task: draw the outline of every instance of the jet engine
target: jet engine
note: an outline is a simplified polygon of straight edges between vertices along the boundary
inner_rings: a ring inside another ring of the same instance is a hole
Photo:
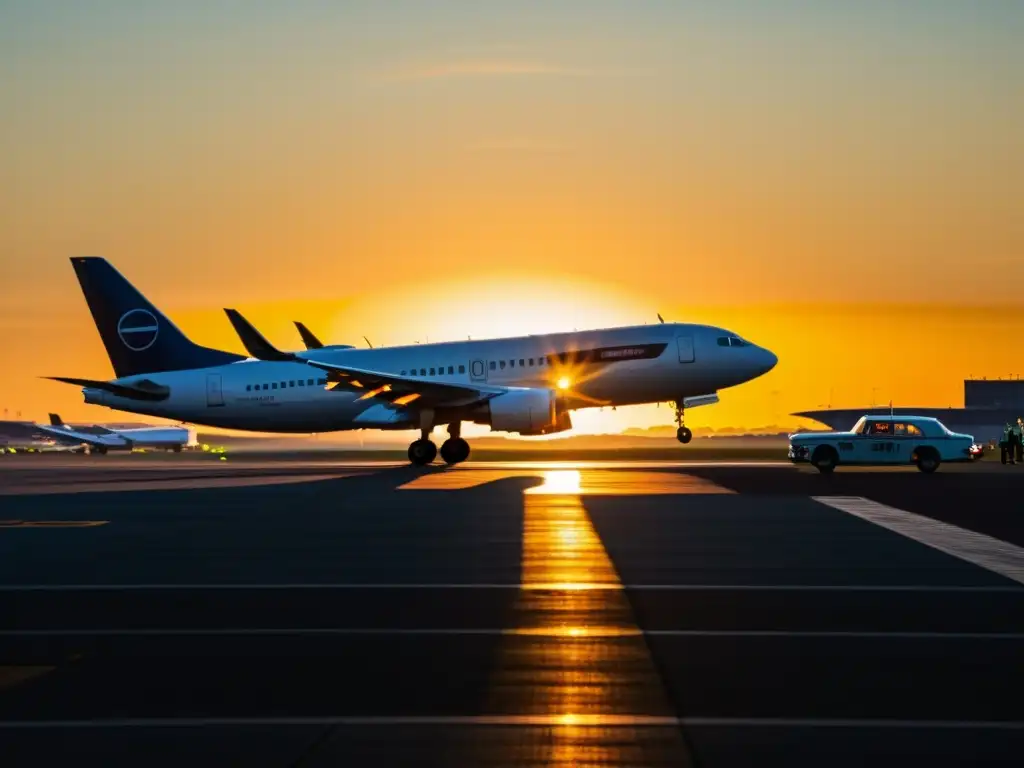
[[[563,431],[572,427],[569,412],[560,406],[559,399],[555,391],[546,389],[523,389],[508,392],[488,401],[488,422],[493,430],[530,435],[540,435]]]

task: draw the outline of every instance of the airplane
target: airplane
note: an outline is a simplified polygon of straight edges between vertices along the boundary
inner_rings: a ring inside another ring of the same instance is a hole
[[[171,450],[178,453],[185,447],[194,447],[197,443],[195,430],[184,427],[148,427],[113,429],[96,425],[85,428],[78,428],[65,424],[58,414],[49,414],[50,425],[36,424],[34,429],[65,444],[85,445],[92,453],[105,454],[111,450],[131,450],[135,448],[147,448]]]
[[[292,321],[298,330],[300,335],[307,350],[334,349],[353,349],[353,345],[324,345],[317,336],[314,335],[305,324],[300,321]]]
[[[219,428],[280,433],[317,433],[357,429],[420,430],[407,453],[414,465],[430,464],[439,451],[429,437],[436,426],[446,425],[449,437],[440,448],[441,459],[449,466],[467,460],[471,448],[461,436],[462,422],[486,424],[493,430],[534,436],[571,430],[571,411],[579,409],[672,401],[675,410],[678,440],[685,445],[693,437],[684,420],[686,408],[718,401],[718,391],[750,381],[770,371],[778,363],[775,354],[723,328],[687,323],[668,323],[517,337],[354,349],[317,348],[288,353],[273,347],[237,310],[225,310],[251,357],[201,346],[190,340],[102,257],[72,257],[72,264],[116,375],[109,381],[67,377],[45,377],[82,387],[85,402],[119,410]]]

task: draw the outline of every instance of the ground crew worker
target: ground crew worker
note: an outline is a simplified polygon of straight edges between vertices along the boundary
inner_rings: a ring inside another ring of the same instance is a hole
[[[1024,463],[1024,419],[1018,417],[1017,421],[1013,428],[1015,447],[1015,461]]]
[[[1013,432],[1011,424],[1008,421],[1004,427],[1002,436],[999,444],[1000,446],[1001,463],[1005,465],[1009,459],[1011,463],[1015,463],[1015,452],[1011,440]]]

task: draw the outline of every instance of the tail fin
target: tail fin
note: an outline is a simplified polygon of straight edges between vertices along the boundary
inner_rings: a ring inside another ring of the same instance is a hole
[[[266,361],[288,361],[292,362],[300,360],[294,354],[280,351],[275,347],[245,318],[236,309],[226,308],[224,310],[243,344],[253,358]]]
[[[51,426],[57,427],[64,426],[64,424],[59,414],[54,413],[50,413],[49,418]]]
[[[140,293],[105,259],[98,257],[73,257],[71,261],[117,377],[217,366],[245,359],[241,356],[197,345],[190,340]]]
[[[322,348],[324,346],[320,340],[300,321],[293,321],[298,330],[307,350],[318,349]]]

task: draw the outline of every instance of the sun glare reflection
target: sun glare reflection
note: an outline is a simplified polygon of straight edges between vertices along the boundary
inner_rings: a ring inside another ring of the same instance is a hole
[[[571,766],[586,765],[689,764],[687,753],[676,728],[637,728],[630,724],[609,726],[605,718],[629,718],[634,715],[675,716],[614,566],[582,502],[581,491],[587,482],[578,469],[558,469],[543,472],[544,484],[524,493],[521,587],[514,610],[514,622],[503,639],[489,690],[488,712],[516,711],[526,716],[550,717],[554,725],[545,737],[525,733],[512,751],[523,758],[515,764]]]

